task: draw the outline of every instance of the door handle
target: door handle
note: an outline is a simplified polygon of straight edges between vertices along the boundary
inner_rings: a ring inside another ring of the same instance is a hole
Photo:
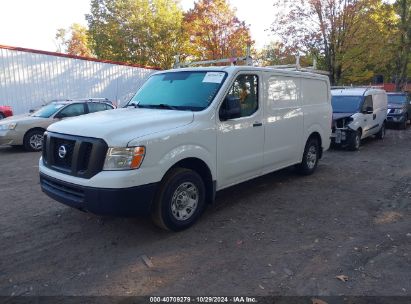
[[[253,125],[253,127],[261,127],[263,124],[260,122],[255,122]]]
[[[377,119],[376,118],[376,114],[373,115],[373,120]]]

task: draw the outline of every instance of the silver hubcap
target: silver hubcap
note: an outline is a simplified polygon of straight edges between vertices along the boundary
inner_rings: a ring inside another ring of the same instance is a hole
[[[194,213],[198,205],[199,197],[199,192],[197,187],[193,183],[189,182],[185,182],[178,187],[175,191],[172,198],[171,207],[172,213],[175,219],[182,221],[189,219]]]
[[[30,147],[34,149],[35,150],[40,150],[42,148],[43,142],[43,136],[39,134],[35,134],[31,136],[29,140]]]
[[[317,160],[317,150],[315,146],[310,146],[310,147],[307,154],[307,165],[309,169],[313,169],[315,167]]]

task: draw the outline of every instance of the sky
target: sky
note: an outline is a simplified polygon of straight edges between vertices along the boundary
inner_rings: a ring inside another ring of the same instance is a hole
[[[85,20],[85,14],[89,13],[90,7],[90,0],[0,0],[0,45],[4,45],[28,48],[49,51],[56,51],[55,35],[58,28],[67,28],[73,23],[87,24]],[[251,5],[249,0],[229,0],[230,4],[237,9],[237,15],[240,19],[250,26],[253,39],[256,41],[256,47],[260,48],[267,44],[273,39],[267,30],[271,25],[274,13],[273,0],[254,0]],[[194,0],[181,0],[182,7],[186,10],[193,7]]]

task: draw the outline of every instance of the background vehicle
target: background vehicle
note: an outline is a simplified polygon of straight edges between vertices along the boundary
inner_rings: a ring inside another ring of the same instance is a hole
[[[112,109],[114,108],[112,104],[104,102],[84,100],[66,100],[62,101],[54,101],[46,105],[33,113],[6,118],[0,122],[0,145],[23,145],[27,151],[39,151],[42,149],[43,141],[43,135],[48,126],[53,123],[62,119],[90,113]]]
[[[332,130],[332,143],[346,146],[351,150],[358,150],[361,143],[361,139],[374,135],[381,140],[385,136],[385,132],[387,112],[387,95],[384,90],[371,88],[340,88],[331,90],[332,98],[333,115]]]
[[[409,94],[401,92],[396,93],[387,93],[388,101],[387,122],[391,125],[395,125],[402,129],[406,129],[409,120],[411,116],[411,98]]]
[[[213,203],[216,191],[294,164],[304,175],[313,173],[323,152],[329,148],[331,131],[330,126],[332,111],[330,101],[329,77],[311,73],[246,66],[226,67],[193,68],[164,71],[152,75],[125,108],[72,119],[51,125],[45,134],[46,148],[39,163],[42,190],[51,197],[74,208],[98,214],[129,216],[140,214],[151,215],[155,223],[162,228],[178,231],[189,227],[199,218],[207,203]]]
[[[8,117],[12,116],[13,114],[12,108],[9,106],[0,106],[0,120],[1,120]]]

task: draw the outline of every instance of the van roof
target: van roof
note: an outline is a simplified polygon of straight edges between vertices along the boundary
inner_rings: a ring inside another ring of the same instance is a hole
[[[243,66],[210,66],[204,67],[198,66],[200,67],[193,67],[173,69],[158,72],[155,74],[159,74],[167,72],[171,72],[194,71],[217,71],[226,72],[229,74],[234,74],[240,71],[258,71],[275,72],[281,74],[300,77],[309,78],[316,78],[326,80],[328,80],[328,76],[310,72],[287,69],[279,69],[268,67]]]
[[[367,95],[382,93],[386,93],[384,90],[375,88],[365,87],[360,87],[356,88],[355,87],[351,88],[336,88],[331,90],[331,95],[334,96],[369,96]]]

